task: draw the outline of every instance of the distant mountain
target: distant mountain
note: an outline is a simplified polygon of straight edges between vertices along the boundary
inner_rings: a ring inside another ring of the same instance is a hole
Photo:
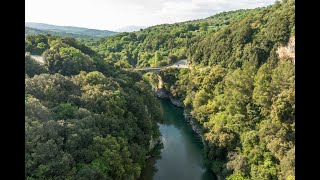
[[[143,29],[147,27],[145,26],[137,26],[131,25],[133,26],[126,26],[115,30],[118,32],[129,32],[140,31],[138,30]]]
[[[90,29],[86,28],[69,26],[61,26],[46,24],[42,23],[26,22],[25,25],[25,35],[32,34],[51,34],[60,36],[65,37],[71,37],[76,38],[80,37],[85,38],[100,38],[109,36],[119,33],[114,31],[104,30]]]
[[[25,27],[25,35],[34,34],[32,35],[39,34],[49,34],[63,37],[80,38],[97,38],[95,37],[94,37],[86,35],[70,33],[66,32],[64,32],[60,31],[62,32],[47,30],[36,29],[38,28]]]

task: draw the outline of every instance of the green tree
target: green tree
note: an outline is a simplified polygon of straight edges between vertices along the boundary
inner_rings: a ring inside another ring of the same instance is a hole
[[[132,162],[131,155],[127,148],[127,144],[125,140],[121,138],[116,138],[109,135],[105,138],[98,137],[94,138],[94,142],[92,148],[94,148],[96,152],[100,152],[97,157],[91,164],[91,168],[101,170],[104,174],[109,174],[112,179],[133,179],[139,176],[141,170],[138,165]]]
[[[154,57],[154,65],[157,66],[160,60],[161,61],[163,58],[160,52],[158,51],[156,51]]]
[[[172,64],[176,62],[178,59],[178,57],[176,55],[172,54],[168,56],[168,64]]]

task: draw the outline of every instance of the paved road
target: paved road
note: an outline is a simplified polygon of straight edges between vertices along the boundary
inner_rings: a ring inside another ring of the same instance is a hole
[[[185,68],[189,68],[189,66],[187,64],[187,59],[183,59],[185,60],[181,60],[175,63],[170,66],[167,67]]]
[[[35,55],[31,55],[31,57],[41,64],[44,64],[44,61],[42,56]]]
[[[158,67],[142,68],[135,68],[132,70],[153,70],[157,71],[165,68],[172,68],[170,67],[179,68],[189,68],[189,66],[185,63],[187,63],[187,59],[183,59],[185,60],[181,60],[173,64],[168,66]],[[44,61],[42,56],[34,55],[32,55],[30,56],[41,64],[44,64]]]

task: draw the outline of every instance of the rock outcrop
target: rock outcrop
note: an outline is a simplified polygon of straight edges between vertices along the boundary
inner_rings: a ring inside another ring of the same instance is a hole
[[[278,57],[279,55],[280,60],[289,60],[293,62],[294,64],[295,62],[295,37],[293,36],[292,38],[291,36],[287,45],[285,45],[278,47],[277,51]]]
[[[149,142],[149,148],[148,152],[151,152],[156,146],[157,145],[161,142],[161,141],[160,137],[156,139],[155,138],[154,139],[152,135],[151,138]]]
[[[202,132],[201,127],[201,126],[197,121],[197,120],[193,118],[190,114],[190,110],[184,110],[184,114],[183,112],[186,122],[187,122],[191,125],[192,129],[196,135],[200,138],[203,144],[205,145],[205,139]]]
[[[156,89],[156,91],[157,97],[164,99],[169,99],[169,93],[163,88],[159,88],[161,89]]]
[[[184,103],[179,99],[177,99],[169,95],[169,98],[172,104],[178,107],[184,107]]]

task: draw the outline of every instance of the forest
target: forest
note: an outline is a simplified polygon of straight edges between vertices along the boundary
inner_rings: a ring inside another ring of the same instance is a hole
[[[99,41],[84,42],[108,61],[115,62],[120,68],[145,67],[159,67],[168,65],[180,60],[187,58],[187,47],[200,38],[217,31],[223,27],[228,25],[233,19],[240,19],[253,10],[235,10],[237,11],[223,12],[208,18],[204,19],[172,24],[163,24],[140,30],[140,31],[128,33],[126,32],[98,40]]]
[[[294,33],[295,29],[294,18],[294,0],[282,3],[276,3],[270,7],[255,11],[243,19],[232,22],[226,27],[215,33],[210,34],[194,44],[187,50],[188,60],[192,65],[192,69],[169,69],[161,70],[160,74],[165,82],[164,86],[171,96],[184,102],[185,109],[190,110],[190,115],[202,125],[202,131],[205,136],[206,144],[207,164],[213,172],[228,180],[249,179],[295,179],[295,80]]]
[[[145,156],[149,150],[149,140],[159,137],[159,130],[156,122],[161,120],[157,103],[153,97],[149,85],[143,81],[142,77],[138,73],[123,71],[111,64],[102,60],[88,47],[73,39],[42,35],[26,37],[26,47],[25,62],[25,153],[26,179],[113,179],[136,179],[145,165]],[[44,65],[40,64],[30,56],[30,52],[38,54],[42,53],[45,61]],[[38,46],[33,46],[36,42]]]
[[[157,101],[151,89],[158,83],[157,76],[153,73],[148,73],[151,79],[130,69],[134,67],[155,67],[164,66],[186,58],[191,69],[180,69],[170,68],[161,70],[159,74],[164,82],[164,88],[173,98],[182,102],[186,111],[201,125],[201,131],[205,138],[205,148],[206,164],[212,172],[227,180],[295,180],[295,14],[295,0],[285,0],[266,7],[252,9],[223,12],[207,18],[180,23],[159,25],[129,33],[121,33],[94,41],[39,34],[26,36],[25,41],[25,149],[26,179],[137,179],[145,165],[145,157],[149,150],[150,140],[160,137],[158,123],[162,119]],[[42,55],[44,64],[38,62],[30,55]]]

